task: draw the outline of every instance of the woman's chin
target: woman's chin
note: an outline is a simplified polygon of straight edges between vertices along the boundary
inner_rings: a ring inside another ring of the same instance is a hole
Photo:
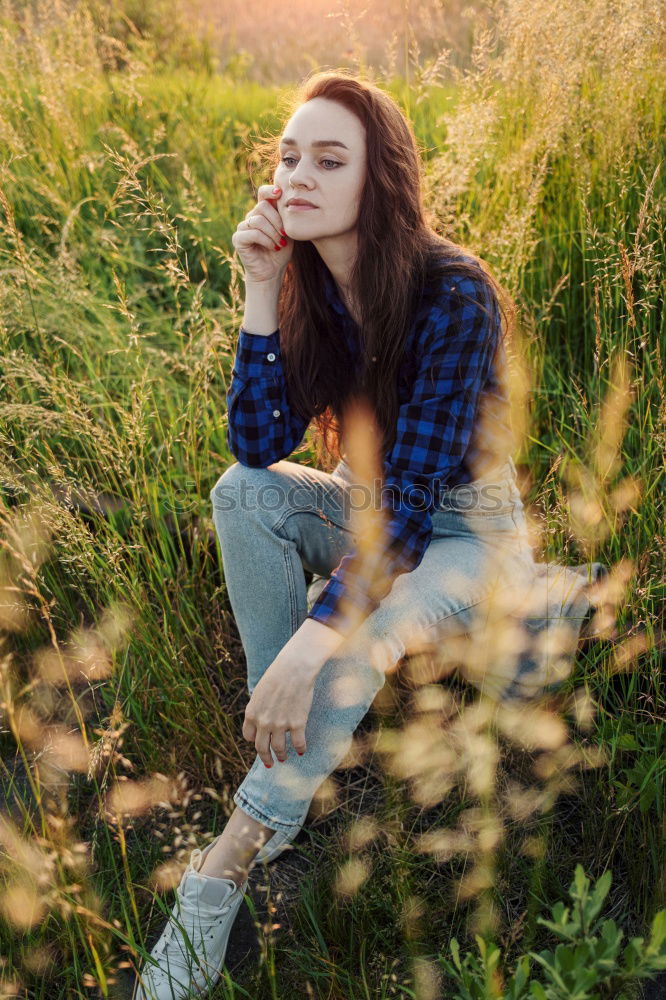
[[[287,237],[295,242],[311,242],[322,238],[321,235],[316,233],[312,235],[294,234],[290,232],[285,229]]]

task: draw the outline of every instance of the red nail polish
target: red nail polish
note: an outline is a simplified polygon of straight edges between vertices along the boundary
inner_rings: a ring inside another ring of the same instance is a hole
[[[280,244],[283,246],[285,246],[287,245],[287,241],[283,236],[280,240]]]
[[[282,235],[286,237],[286,230],[285,232],[282,228],[280,231]]]
[[[272,764],[267,764],[264,762],[265,763],[265,767],[269,768],[272,767]]]
[[[297,751],[298,755],[303,755],[303,752]]]

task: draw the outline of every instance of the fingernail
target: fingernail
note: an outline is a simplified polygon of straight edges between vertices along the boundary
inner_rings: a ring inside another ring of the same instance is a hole
[[[281,189],[279,186],[275,186],[273,189],[273,193],[276,194],[280,193]]]
[[[279,231],[281,232],[283,236],[284,236],[288,235],[285,233],[287,232],[282,229]]]
[[[297,751],[298,755],[303,755],[303,752]]]
[[[272,764],[268,764],[265,762],[264,761],[265,767],[269,768],[272,767]]]
[[[274,248],[276,252],[277,251],[281,250],[281,246],[276,244]]]
[[[282,246],[286,246],[287,245],[287,241],[283,236],[280,241],[280,243]]]

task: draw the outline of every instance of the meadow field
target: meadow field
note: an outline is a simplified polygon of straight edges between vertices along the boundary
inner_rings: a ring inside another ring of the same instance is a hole
[[[486,260],[516,304],[510,356],[520,485],[538,558],[567,565],[596,560],[609,567],[597,614],[558,693],[519,712],[492,705],[462,668],[421,684],[418,662],[392,674],[359,730],[348,760],[322,787],[294,850],[253,877],[252,903],[229,949],[229,967],[211,998],[366,1000],[633,998],[662,996],[656,977],[666,967],[664,646],[666,447],[665,183],[666,20],[664,6],[637,0],[505,0],[486,6],[464,67],[447,46],[408,44],[402,69],[387,50],[384,73],[350,50],[350,66],[394,94],[413,124],[425,165],[426,199],[433,227]],[[291,84],[253,78],[248,60],[212,65],[209,48],[174,33],[155,42],[126,16],[113,31],[97,5],[0,1],[0,773],[0,998],[129,997],[133,972],[159,933],[190,851],[219,833],[256,751],[240,735],[247,695],[243,652],[227,598],[209,499],[210,489],[234,458],[227,446],[225,396],[243,310],[243,275],[230,238],[268,177],[253,152],[253,141],[278,129]],[[295,460],[314,463],[311,432]]]

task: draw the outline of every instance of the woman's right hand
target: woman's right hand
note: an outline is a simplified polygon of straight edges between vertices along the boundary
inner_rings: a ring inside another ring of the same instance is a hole
[[[232,242],[239,255],[244,268],[246,281],[261,282],[275,280],[283,273],[292,255],[294,242],[283,234],[283,223],[276,205],[282,195],[281,189],[275,190],[272,184],[260,185],[257,193],[258,199],[256,206],[251,209],[240,223],[232,237]]]

